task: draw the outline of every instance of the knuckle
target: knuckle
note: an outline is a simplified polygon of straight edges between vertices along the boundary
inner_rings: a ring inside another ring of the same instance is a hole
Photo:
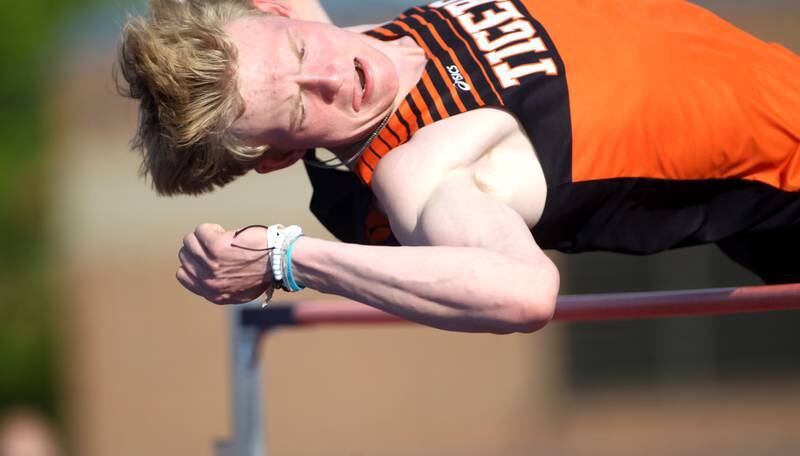
[[[210,234],[215,233],[222,230],[221,226],[217,224],[207,223],[202,223],[197,225],[194,232],[198,234],[202,233],[206,234]]]
[[[228,246],[226,244],[223,239],[219,238],[214,238],[209,241],[207,247],[210,253],[216,256],[221,255]]]
[[[224,293],[218,295],[214,297],[213,302],[218,305],[224,305],[229,303],[230,301],[230,295],[226,293]]]
[[[179,250],[178,255],[178,259],[181,265],[182,266],[186,265],[190,262],[190,258],[188,253],[188,249],[184,247]]]
[[[219,291],[221,288],[219,280],[212,276],[210,277],[204,277],[201,281],[202,286],[215,291]]]

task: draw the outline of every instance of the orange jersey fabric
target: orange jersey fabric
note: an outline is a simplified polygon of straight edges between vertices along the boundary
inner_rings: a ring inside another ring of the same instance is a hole
[[[736,178],[761,182],[786,191],[800,191],[800,58],[779,45],[764,43],[701,8],[683,1],[671,0],[632,1],[628,0],[527,0],[514,2],[481,1],[437,2],[428,7],[409,10],[397,20],[372,32],[382,39],[396,39],[401,33],[412,37],[428,52],[432,65],[389,123],[395,134],[384,131],[357,168],[364,182],[370,182],[372,170],[383,155],[406,140],[420,127],[469,109],[465,102],[474,98],[478,106],[490,104],[504,106],[504,90],[496,81],[488,83],[496,101],[481,98],[479,89],[470,95],[460,93],[455,85],[440,89],[432,80],[433,75],[448,80],[448,61],[463,66],[445,38],[462,41],[470,52],[466,60],[481,60],[473,49],[475,36],[450,14],[456,12],[486,19],[488,6],[496,17],[504,4],[519,3],[547,30],[565,67],[572,135],[572,163],[570,173],[572,182],[619,178],[649,178],[687,180]],[[475,86],[468,71],[458,71],[468,85]],[[491,68],[484,62],[479,68],[488,81]],[[538,112],[521,113],[523,123]],[[429,29],[431,38],[424,38],[417,29]],[[429,18],[449,19],[444,27]],[[433,48],[441,44],[449,56]],[[420,91],[425,92],[433,101],[423,100]],[[417,114],[409,108],[409,101],[417,107]]]
[[[420,128],[453,115],[487,106],[502,108],[517,117],[536,150],[547,184],[547,199],[542,217],[532,231],[540,246],[570,252],[597,250],[643,253],[727,239],[746,233],[766,232],[785,227],[800,227],[800,58],[783,47],[758,40],[700,7],[679,0],[442,0],[410,9],[393,21],[365,33],[382,41],[411,36],[430,58],[421,79],[356,163],[356,176],[367,186],[382,157],[411,138]],[[359,204],[337,199],[337,212],[353,206],[359,213],[344,215],[326,211],[327,225],[343,233],[350,220],[364,220],[363,231],[350,231],[340,238],[391,243],[391,232],[367,189],[352,191]],[[323,212],[323,185],[316,185],[314,207]]]
[[[762,182],[786,191],[800,191],[800,58],[779,45],[762,42],[705,10],[687,2],[674,0],[625,1],[603,0],[581,1],[556,1],[526,0],[525,4],[533,15],[545,25],[563,58],[567,73],[573,136],[572,178],[575,182],[623,177],[636,177],[683,180],[737,178]]]

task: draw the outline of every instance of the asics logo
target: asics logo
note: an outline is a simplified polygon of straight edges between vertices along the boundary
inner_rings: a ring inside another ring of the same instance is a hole
[[[455,86],[459,89],[463,91],[471,91],[471,86],[467,83],[466,83],[457,65],[451,65],[446,67],[447,71],[449,72]]]

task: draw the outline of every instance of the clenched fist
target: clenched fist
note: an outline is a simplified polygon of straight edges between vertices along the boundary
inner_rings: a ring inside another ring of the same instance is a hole
[[[267,291],[271,295],[273,282],[271,272],[268,266],[268,252],[266,248],[266,228],[257,226],[246,228],[238,231],[227,231],[217,224],[202,224],[183,238],[183,246],[179,252],[180,266],[175,277],[185,288],[216,304],[229,304],[250,302]]]

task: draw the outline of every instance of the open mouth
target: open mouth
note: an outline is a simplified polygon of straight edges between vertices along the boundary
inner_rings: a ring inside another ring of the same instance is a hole
[[[363,69],[361,65],[358,61],[354,59],[355,69],[358,76],[362,92],[362,96],[365,91],[366,87],[366,77]]]

